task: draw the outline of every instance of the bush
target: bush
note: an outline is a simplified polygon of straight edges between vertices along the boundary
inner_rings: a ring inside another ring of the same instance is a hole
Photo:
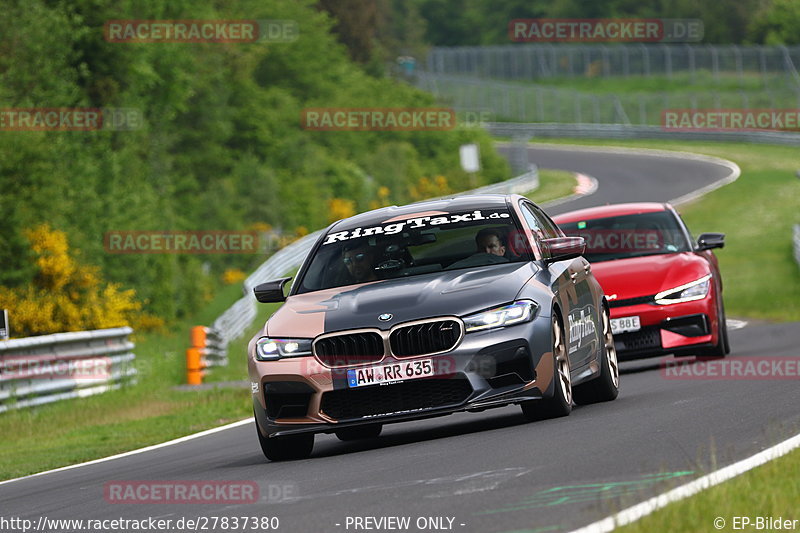
[[[71,255],[66,234],[62,231],[51,229],[49,225],[44,224],[24,232],[29,242],[36,273],[30,285],[14,288],[0,287],[0,308],[10,309],[11,332],[17,337],[46,334],[58,332],[88,330],[137,325],[158,329],[164,322],[141,312],[142,306],[133,289],[122,289],[119,283],[108,283],[101,281],[98,267],[81,264]]]

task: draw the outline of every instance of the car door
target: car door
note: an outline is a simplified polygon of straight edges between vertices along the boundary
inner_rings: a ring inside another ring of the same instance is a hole
[[[567,308],[563,309],[567,322],[565,326],[567,342],[567,349],[572,370],[577,370],[589,364],[595,354],[598,333],[597,312],[589,281],[591,266],[583,257],[547,263],[556,285],[552,288],[562,295],[560,302],[567,302]],[[523,217],[537,240],[560,237],[564,235],[552,220],[536,205],[523,201],[522,207]],[[540,244],[540,249],[545,249]]]

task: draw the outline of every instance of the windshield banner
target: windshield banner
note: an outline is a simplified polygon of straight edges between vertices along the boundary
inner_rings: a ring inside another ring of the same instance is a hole
[[[511,215],[507,212],[488,212],[476,210],[471,212],[446,214],[437,216],[418,216],[401,221],[370,227],[358,227],[350,230],[332,233],[328,234],[323,244],[325,245],[340,241],[345,241],[356,238],[383,234],[388,235],[400,233],[405,229],[416,229],[461,223],[490,222],[500,219],[509,219]]]

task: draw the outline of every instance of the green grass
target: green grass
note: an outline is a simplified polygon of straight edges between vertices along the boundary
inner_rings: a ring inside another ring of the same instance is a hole
[[[800,222],[800,182],[794,174],[800,167],[796,148],[738,143],[691,143],[683,141],[668,141],[552,140],[556,143],[613,146],[640,147],[695,152],[720,157],[738,163],[743,173],[736,182],[710,193],[698,201],[678,208],[693,234],[717,231],[726,233],[726,247],[716,251],[724,282],[724,297],[728,316],[776,321],[800,321],[800,268],[794,260],[792,244],[792,225]]]
[[[174,390],[173,386],[185,383],[185,354],[191,325],[209,324],[242,294],[239,284],[227,287],[193,317],[174,326],[167,334],[135,334],[139,384],[96,396],[0,414],[0,479],[7,479],[117,453],[160,442],[251,416],[251,401],[248,389]],[[635,146],[700,152],[733,160],[743,167],[741,179],[680,210],[695,235],[707,230],[727,232],[727,247],[717,253],[725,282],[726,305],[729,316],[761,318],[776,320],[800,320],[800,271],[792,258],[791,225],[800,222],[800,184],[793,174],[800,165],[793,148],[751,145],[647,141],[614,142],[610,141],[562,140],[558,143]],[[229,367],[213,367],[205,382],[246,380],[246,343],[278,305],[259,305],[259,317],[244,335],[229,346]],[[541,187],[527,196],[539,203],[570,194],[575,183],[571,172],[541,170]]]
[[[192,317],[175,325],[166,333],[138,333],[134,335],[138,384],[97,396],[50,404],[34,408],[15,410],[0,415],[0,432],[4,437],[0,443],[0,479],[8,479],[118,453],[161,442],[251,416],[252,404],[248,388],[221,388],[186,391],[173,389],[186,382],[185,351],[188,346],[190,327],[200,324],[208,325],[242,295],[241,286],[237,284],[223,288],[211,302]],[[248,342],[280,304],[259,304],[257,318],[241,337],[232,341],[228,347],[229,365],[209,368],[203,383],[247,380],[246,350]],[[530,196],[538,202],[570,194],[575,182],[572,173],[543,170],[540,176],[540,188]],[[257,448],[255,437],[252,444]]]
[[[138,384],[96,396],[7,412],[0,415],[0,479],[7,479],[110,455],[165,441],[241,419],[252,415],[252,402],[248,388],[183,391],[173,390],[173,386],[185,383],[185,351],[188,346],[190,327],[200,324],[209,324],[242,294],[239,284],[223,288],[212,302],[190,319],[178,323],[167,333],[134,334]],[[246,335],[229,345],[229,367],[213,367],[206,381],[223,381],[231,379],[246,379],[246,344],[250,337]],[[262,305],[250,333],[256,330],[277,305]]]
[[[242,295],[241,285],[236,284],[222,288],[210,303],[192,317],[175,325],[166,333],[138,333],[134,335],[138,384],[100,395],[8,412],[0,415],[0,432],[4,437],[0,443],[0,480],[12,478],[98,458],[161,442],[252,416],[252,402],[248,388],[220,388],[186,391],[173,388],[186,382],[185,350],[188,346],[190,328],[195,325],[208,325]],[[259,304],[257,318],[241,337],[232,341],[228,347],[229,365],[209,368],[203,382],[210,384],[222,382],[247,380],[246,348],[248,342],[280,304]],[[534,193],[534,197],[546,198],[561,196],[575,185],[571,173],[544,171],[541,176],[541,188]]]
[[[567,171],[550,169],[539,169],[539,186],[536,190],[522,194],[537,204],[542,204],[550,201],[572,195],[576,184],[575,174]]]
[[[795,450],[789,454],[685,500],[668,505],[662,509],[631,524],[617,529],[621,533],[646,533],[657,531],[667,533],[683,533],[693,531],[715,531],[714,520],[720,517],[726,522],[722,531],[734,531],[734,517],[748,516],[753,520],[760,516],[798,520],[797,503],[800,499],[800,486],[794,474],[800,471],[800,450]],[[738,531],[759,531],[753,525],[743,528],[739,526]],[[799,522],[787,531],[797,531]],[[776,531],[770,528],[761,528],[761,531]]]
[[[800,223],[800,183],[794,174],[800,167],[796,148],[763,145],[653,141],[646,140],[626,141],[558,139],[547,143],[634,147],[695,152],[732,160],[740,166],[743,175],[736,181],[678,209],[695,235],[707,231],[726,232],[726,248],[716,251],[725,284],[725,304],[729,316],[760,318],[778,321],[800,321],[800,267],[794,262],[791,239],[793,224]],[[725,531],[733,531],[733,516],[800,518],[796,512],[800,489],[794,474],[800,470],[800,449],[788,455],[683,501],[674,503],[630,525],[619,529],[622,533],[715,531],[714,519],[721,516],[726,522]],[[740,531],[757,531],[752,525]]]
[[[763,76],[759,72],[744,73],[741,79],[736,73],[721,73],[716,80],[711,72],[698,70],[693,78],[688,72],[675,73],[671,78],[665,75],[642,76],[638,75],[605,77],[601,75],[545,78],[537,78],[536,83],[541,86],[560,87],[583,91],[590,91],[596,94],[611,94],[644,92],[727,91],[739,91],[756,92],[768,88],[786,90],[793,82],[787,76],[778,74]]]

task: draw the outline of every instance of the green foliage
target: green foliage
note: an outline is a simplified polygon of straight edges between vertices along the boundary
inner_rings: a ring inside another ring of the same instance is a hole
[[[17,0],[6,3],[0,27],[0,94],[6,107],[122,107],[140,110],[145,125],[133,131],[50,132],[4,131],[0,137],[0,211],[6,224],[0,236],[0,285],[12,288],[27,284],[33,275],[22,230],[45,222],[62,231],[87,262],[101,267],[105,279],[134,290],[146,302],[146,310],[171,321],[206,302],[225,269],[250,270],[265,258],[252,255],[200,255],[108,254],[102,240],[106,231],[153,230],[242,230],[257,222],[290,232],[300,225],[313,230],[327,225],[331,198],[351,199],[359,212],[375,203],[380,186],[390,188],[389,203],[407,201],[409,189],[423,177],[445,176],[455,191],[470,186],[458,163],[458,144],[479,141],[486,161],[477,185],[507,178],[510,170],[491,148],[486,135],[477,131],[425,132],[318,132],[302,130],[299,114],[307,107],[421,107],[435,105],[431,96],[392,80],[372,77],[350,59],[347,49],[330,33],[335,21],[310,1],[286,2],[279,0],[247,0],[229,5],[217,2],[105,0]],[[278,19],[298,21],[300,38],[292,43],[118,43],[105,41],[102,24],[111,19]]]
[[[781,44],[789,45],[800,44],[800,3],[795,0],[765,0],[748,29],[750,41],[772,45]]]
[[[704,22],[704,42],[719,44],[745,42],[748,38],[756,43],[775,44],[790,44],[798,42],[798,2],[794,0],[716,0],[712,2],[698,2],[694,0],[557,0],[550,1],[520,0],[479,0],[467,2],[460,0],[409,0],[425,20],[425,39],[428,44],[436,46],[453,46],[510,44],[507,28],[510,20],[520,18],[696,18]],[[756,12],[761,13],[754,18]]]

